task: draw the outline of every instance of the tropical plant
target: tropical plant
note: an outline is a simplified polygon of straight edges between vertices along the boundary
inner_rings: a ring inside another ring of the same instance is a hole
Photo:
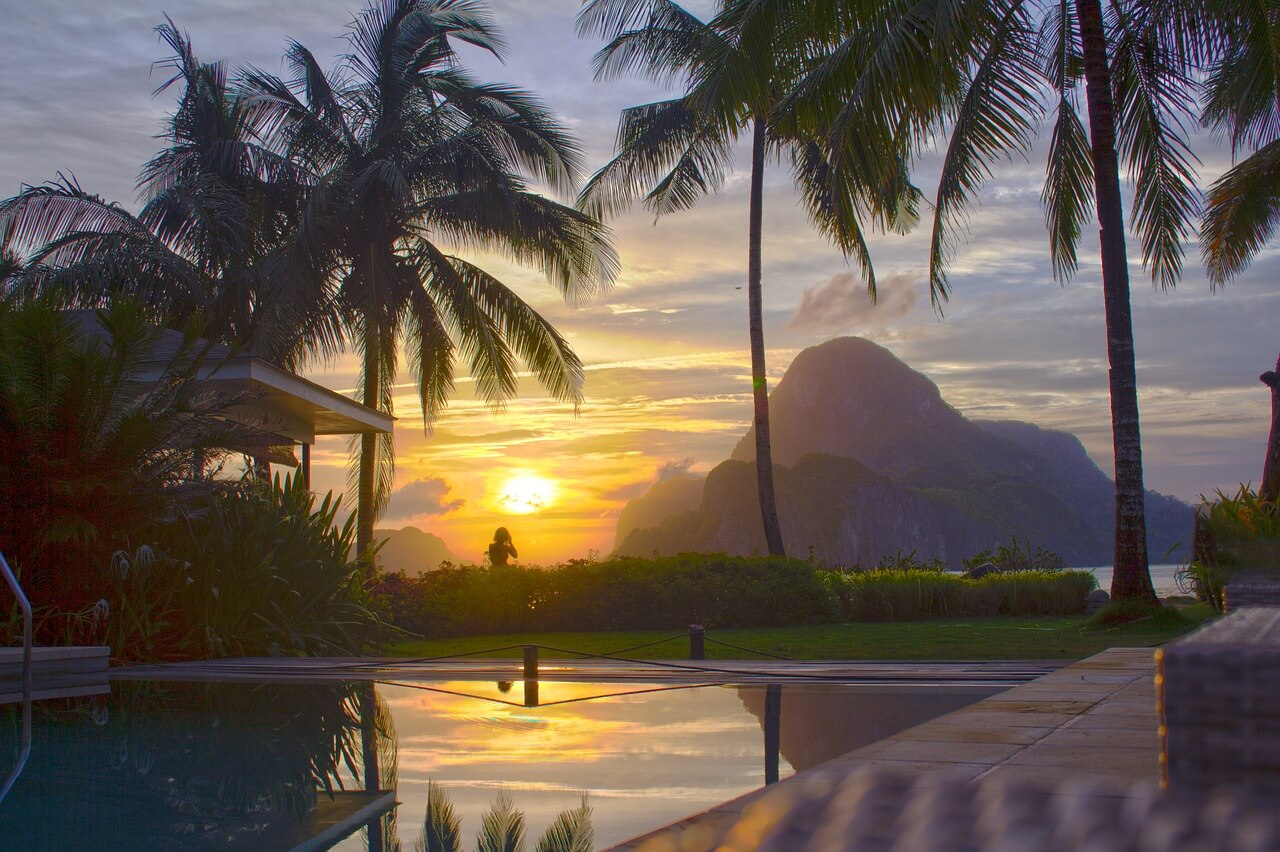
[[[387,633],[364,583],[367,559],[353,559],[354,515],[338,525],[339,500],[330,493],[318,501],[298,476],[277,477],[270,485],[247,480],[237,488],[216,490],[190,503],[179,515],[157,532],[157,544],[130,554],[118,554],[111,564],[114,584],[107,636],[117,658],[151,660],[267,656],[360,655]]]
[[[1234,496],[1218,490],[1214,501],[1202,500],[1198,522],[1205,531],[1207,542],[1188,569],[1194,590],[1218,610],[1223,608],[1223,589],[1232,576],[1243,571],[1260,571],[1280,574],[1280,502],[1242,484]]]
[[[522,360],[554,398],[576,403],[581,399],[582,366],[566,340],[508,285],[452,250],[482,248],[541,270],[571,302],[608,286],[618,265],[604,228],[594,218],[548,198],[528,185],[531,177],[558,191],[573,190],[579,168],[579,147],[540,101],[515,87],[479,82],[464,70],[455,45],[468,44],[501,59],[502,43],[481,4],[451,0],[379,0],[354,19],[347,37],[350,49],[334,73],[326,73],[308,49],[294,42],[286,56],[290,80],[252,71],[245,80],[256,110],[269,117],[272,146],[308,175],[308,204],[290,245],[314,273],[334,287],[341,316],[361,356],[361,394],[364,404],[390,413],[398,344],[406,342],[427,428],[452,395],[457,361],[462,358],[482,399],[497,407],[517,391],[517,359]],[[389,435],[364,435],[359,441],[359,462],[352,484],[357,500],[359,551],[371,545],[374,520],[386,505],[393,476],[394,449]]]
[[[145,204],[137,215],[82,189],[72,176],[26,189],[0,204],[0,283],[11,293],[27,295],[50,291],[66,295],[74,307],[100,307],[113,297],[130,296],[146,307],[158,323],[180,328],[194,312],[204,317],[207,336],[294,369],[310,354],[332,355],[341,344],[341,331],[325,282],[310,276],[288,256],[285,235],[291,232],[306,196],[301,176],[291,162],[260,144],[267,115],[229,81],[225,64],[199,62],[186,35],[169,19],[156,30],[174,54],[157,64],[172,73],[155,93],[179,86],[178,102],[161,135],[168,145],[143,167],[138,184]]]
[[[1165,289],[1175,285],[1181,270],[1183,240],[1197,204],[1192,155],[1183,136],[1194,105],[1191,55],[1162,17],[1171,5],[1114,0],[1103,13],[1101,0],[1068,0],[1042,4],[1005,0],[957,4],[898,0],[876,6],[872,27],[846,25],[846,38],[798,85],[796,98],[841,104],[841,114],[824,143],[835,161],[864,146],[864,128],[883,129],[886,115],[899,119],[902,132],[923,148],[933,132],[950,128],[934,205],[930,268],[931,290],[936,304],[948,297],[947,261],[956,247],[955,231],[1000,159],[1029,152],[1042,115],[1053,111],[1043,195],[1054,276],[1065,282],[1076,273],[1078,243],[1093,205],[1100,225],[1102,279],[1107,331],[1116,486],[1115,565],[1112,593],[1117,598],[1155,599],[1148,566],[1139,421],[1120,174],[1121,157],[1134,185],[1132,215],[1154,283]],[[795,2],[782,4],[769,13],[784,17]],[[856,19],[859,5],[834,4]],[[1078,110],[1083,88],[1089,132]]]
[[[482,819],[476,843],[477,852],[523,852],[526,848],[524,815],[517,810],[509,794],[503,790]],[[414,847],[417,852],[459,852],[462,847],[460,820],[444,789],[434,781],[429,781],[426,813],[422,832]],[[580,807],[560,813],[535,844],[535,852],[590,852],[594,847],[594,831],[591,820],[592,809],[584,796]]]
[[[144,309],[125,299],[100,312],[65,313],[47,299],[21,304],[0,303],[0,550],[20,573],[29,596],[45,616],[82,612],[106,595],[105,569],[114,550],[145,543],[182,505],[213,486],[192,466],[195,454],[213,456],[238,433],[222,416],[223,407],[236,401],[213,396],[195,377],[204,359],[193,328],[169,354],[157,361],[156,346],[164,332],[148,324]],[[51,622],[47,626],[50,635],[61,635],[61,629]]]
[[[968,559],[961,560],[964,567],[970,570],[989,563],[1004,571],[1028,570],[1047,571],[1059,571],[1066,567],[1065,561],[1057,553],[1032,544],[1029,538],[1021,542],[1015,535],[1009,544],[1001,544],[993,551],[986,549]]]
[[[778,36],[794,29],[794,20],[753,27],[747,38],[741,21],[727,8],[708,24],[672,0],[590,0],[577,17],[579,35],[602,37],[607,42],[594,59],[597,80],[635,72],[659,83],[674,83],[682,89],[678,97],[627,108],[620,117],[615,156],[591,178],[580,199],[587,210],[605,216],[616,215],[638,198],[656,217],[690,208],[702,195],[718,191],[731,165],[734,145],[745,134],[752,140],[747,249],[747,284],[757,485],[766,542],[770,555],[785,555],[774,492],[762,310],[762,222],[764,170],[769,155],[786,156],[813,224],[861,267],[873,296],[876,285],[864,236],[865,225],[904,231],[915,223],[917,193],[905,180],[905,146],[899,142],[859,149],[860,167],[832,168],[813,134],[799,134],[793,121],[774,119],[778,106],[802,72],[812,38],[798,42]],[[795,20],[810,20],[804,9],[797,9]]]

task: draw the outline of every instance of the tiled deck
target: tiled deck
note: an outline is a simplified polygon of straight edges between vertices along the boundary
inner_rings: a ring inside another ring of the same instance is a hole
[[[912,772],[928,773],[929,778],[971,781],[978,779],[1035,780],[1045,785],[1083,776],[1118,795],[1138,782],[1158,782],[1159,760],[1153,654],[1150,648],[1115,648],[835,759],[816,768],[612,848],[650,852],[701,852],[716,849],[725,833],[752,803],[765,796],[784,795],[789,786],[823,775],[843,777],[857,767],[870,764]]]

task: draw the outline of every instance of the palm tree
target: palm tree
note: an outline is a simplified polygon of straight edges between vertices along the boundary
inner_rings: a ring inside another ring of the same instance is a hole
[[[797,97],[838,103],[841,111],[825,144],[836,162],[857,144],[865,115],[881,116],[903,101],[913,108],[901,121],[922,148],[931,131],[951,126],[935,201],[930,264],[931,291],[936,305],[948,298],[947,261],[955,246],[954,231],[999,160],[1028,152],[1047,105],[1054,112],[1043,197],[1054,276],[1065,283],[1076,272],[1078,244],[1092,204],[1098,217],[1107,333],[1116,488],[1114,598],[1154,601],[1147,554],[1139,418],[1120,176],[1121,156],[1134,184],[1132,217],[1153,282],[1162,288],[1174,287],[1181,271],[1182,242],[1197,204],[1192,155],[1183,136],[1195,97],[1190,75],[1192,57],[1159,15],[1169,11],[1159,4],[1113,0],[1104,16],[1100,0],[1068,0],[1040,5],[1020,0],[996,0],[959,4],[890,0],[876,8],[875,43],[867,48],[864,28],[845,26],[850,35],[797,87]],[[1078,113],[1082,87],[1087,109],[1088,133]]]
[[[246,79],[255,105],[271,117],[273,147],[308,174],[308,200],[290,246],[314,274],[333,285],[344,326],[362,357],[361,394],[364,404],[391,413],[399,343],[406,343],[427,428],[452,395],[457,360],[462,357],[484,399],[496,407],[517,391],[517,359],[522,360],[554,398],[577,403],[581,398],[582,366],[564,338],[508,285],[452,251],[460,248],[493,251],[540,270],[571,302],[608,286],[618,267],[606,231],[595,219],[533,190],[530,177],[557,191],[572,191],[580,167],[578,146],[538,99],[514,87],[477,82],[463,68],[454,45],[465,43],[501,58],[502,44],[482,6],[461,0],[381,0],[356,17],[347,36],[350,50],[334,73],[326,73],[308,49],[294,42],[285,57],[293,76],[286,81],[255,70]],[[374,521],[389,499],[395,460],[390,436],[362,436],[353,484],[358,506],[358,551],[371,544]]]
[[[459,852],[462,846],[460,821],[445,791],[434,780],[428,783],[427,809],[422,832],[415,845],[416,852]],[[482,819],[476,843],[477,852],[522,852],[526,849],[524,815],[516,809],[510,796],[504,790]],[[590,852],[594,847],[594,830],[591,819],[592,811],[584,796],[580,807],[560,813],[535,844],[536,852]]]
[[[303,188],[293,164],[260,144],[264,114],[230,84],[225,64],[199,62],[188,37],[169,19],[156,32],[174,53],[157,65],[172,72],[156,94],[180,84],[179,100],[165,128],[166,147],[144,166],[138,184],[145,204],[137,215],[82,189],[71,176],[25,190],[0,204],[0,257],[7,261],[9,292],[29,295],[54,290],[67,294],[75,307],[98,307],[121,294],[141,301],[159,322],[178,327],[197,311],[205,318],[205,334],[295,370],[310,353],[333,354],[341,341],[330,295],[297,269],[279,248],[301,210]]]
[[[1280,70],[1275,61],[1275,47],[1280,41],[1280,11],[1272,2],[1207,3],[1199,32],[1211,57],[1205,80],[1203,123],[1228,135],[1234,156],[1245,146],[1254,151],[1230,169],[1210,187],[1201,232],[1202,251],[1212,284],[1219,287],[1241,273],[1273,236],[1280,221]],[[1265,500],[1280,501],[1280,358],[1275,371],[1264,372],[1259,378],[1271,392],[1272,419],[1259,494]]]
[[[678,82],[684,89],[679,97],[628,108],[620,116],[616,156],[591,178],[580,199],[587,210],[605,216],[618,214],[638,197],[657,217],[689,208],[703,195],[718,190],[732,162],[734,143],[749,130],[751,158],[748,222],[747,285],[757,483],[765,539],[770,555],[785,555],[774,490],[762,309],[762,236],[763,182],[767,156],[785,154],[814,224],[861,267],[873,296],[876,285],[864,236],[863,219],[880,228],[908,229],[915,221],[915,190],[905,181],[905,148],[898,144],[863,151],[862,169],[833,170],[812,135],[798,133],[794,121],[776,119],[777,106],[801,72],[808,44],[777,39],[784,27],[777,23],[753,33],[749,46],[731,5],[708,24],[671,0],[591,0],[578,15],[578,34],[605,38],[606,44],[594,57],[597,81],[634,71],[660,83]],[[798,9],[786,32],[809,15]]]

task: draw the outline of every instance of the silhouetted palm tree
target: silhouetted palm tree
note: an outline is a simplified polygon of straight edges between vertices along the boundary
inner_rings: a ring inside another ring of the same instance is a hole
[[[1253,149],[1210,187],[1201,232],[1202,250],[1212,284],[1218,286],[1239,275],[1271,240],[1280,221],[1280,65],[1275,61],[1280,40],[1280,6],[1263,0],[1218,0],[1204,4],[1201,34],[1211,62],[1205,79],[1204,124],[1228,135],[1234,156],[1242,149]],[[1280,501],[1280,358],[1275,369],[1260,376],[1271,392],[1272,418],[1259,493],[1264,500]]]
[[[867,28],[845,25],[850,34],[798,87],[799,97],[844,104],[826,144],[834,161],[862,141],[860,115],[900,109],[906,130],[924,147],[931,131],[950,129],[935,201],[930,269],[931,289],[936,303],[948,297],[947,261],[956,243],[953,232],[998,161],[1030,150],[1040,120],[1048,110],[1054,113],[1043,193],[1054,275],[1065,282],[1077,271],[1077,246],[1092,206],[1100,224],[1101,264],[1107,331],[1116,488],[1114,597],[1155,600],[1148,567],[1138,404],[1120,179],[1121,159],[1134,184],[1132,216],[1154,284],[1166,289],[1175,285],[1181,272],[1182,244],[1197,204],[1193,162],[1183,134],[1194,105],[1190,55],[1167,24],[1168,4],[1115,1],[1103,12],[1101,0],[1068,0],[1044,4],[999,0],[958,4],[884,0],[873,13],[883,23]],[[1078,111],[1082,91],[1087,107],[1088,133]],[[863,13],[857,4],[837,4],[854,18]],[[867,29],[878,37],[866,46]]]
[[[578,34],[603,37],[607,42],[594,59],[597,80],[633,71],[661,83],[673,82],[683,89],[679,97],[628,108],[621,113],[615,157],[592,177],[581,197],[586,210],[614,216],[639,197],[656,217],[689,208],[703,195],[718,190],[731,166],[734,143],[749,132],[751,151],[747,252],[747,284],[757,484],[765,538],[770,555],[785,554],[774,491],[762,309],[762,241],[763,177],[768,155],[786,156],[814,225],[860,265],[873,296],[875,281],[864,236],[865,225],[903,230],[916,222],[916,191],[905,180],[905,147],[896,143],[863,152],[862,168],[832,169],[817,142],[817,136],[800,134],[788,115],[778,116],[778,106],[804,68],[809,47],[806,37],[793,41],[796,20],[810,19],[802,10],[785,26],[770,17],[743,40],[742,15],[730,4],[708,24],[671,0],[591,0],[578,16]]]
[[[577,300],[609,285],[617,268],[606,230],[592,217],[551,200],[528,185],[531,177],[558,191],[572,191],[579,168],[579,147],[539,100],[514,87],[478,82],[463,69],[454,44],[464,42],[501,58],[501,41],[480,4],[453,0],[381,0],[354,19],[347,37],[351,48],[334,73],[326,73],[306,48],[294,42],[285,58],[293,76],[287,81],[256,71],[247,78],[256,106],[270,114],[274,148],[308,174],[308,200],[291,248],[334,289],[344,324],[362,357],[361,393],[364,404],[390,413],[399,342],[406,343],[427,427],[450,398],[459,356],[470,371],[480,396],[497,407],[517,391],[517,359],[522,360],[554,398],[577,403],[581,398],[582,366],[564,338],[508,285],[453,251],[460,249],[490,250],[542,271],[568,300]],[[395,462],[390,435],[362,436],[353,484],[358,503],[358,550],[371,543],[374,520],[388,501]]]
[[[83,190],[71,177],[28,189],[0,204],[0,256],[9,260],[9,293],[29,294],[56,289],[68,295],[73,306],[98,307],[120,294],[137,298],[160,322],[180,327],[194,311],[204,315],[206,334],[293,369],[311,353],[333,354],[342,340],[330,295],[311,277],[301,275],[280,247],[302,208],[303,188],[297,168],[261,144],[264,114],[229,82],[225,64],[199,62],[188,37],[170,20],[156,30],[174,54],[159,64],[173,72],[156,93],[180,84],[179,100],[163,135],[168,145],[144,166],[138,183],[145,203],[138,215]]]

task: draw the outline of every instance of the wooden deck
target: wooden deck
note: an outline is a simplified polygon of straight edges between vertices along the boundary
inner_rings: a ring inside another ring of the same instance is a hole
[[[832,760],[813,769],[614,847],[618,850],[652,852],[708,852],[717,848],[727,832],[751,805],[766,796],[785,798],[793,787],[821,775],[843,778],[860,766],[876,765],[937,779],[955,779],[968,782],[991,778],[1015,782],[1026,779],[1049,785],[1068,779],[1086,778],[1112,795],[1123,796],[1138,783],[1158,783],[1159,758],[1153,652],[1146,648],[1110,650]]]

